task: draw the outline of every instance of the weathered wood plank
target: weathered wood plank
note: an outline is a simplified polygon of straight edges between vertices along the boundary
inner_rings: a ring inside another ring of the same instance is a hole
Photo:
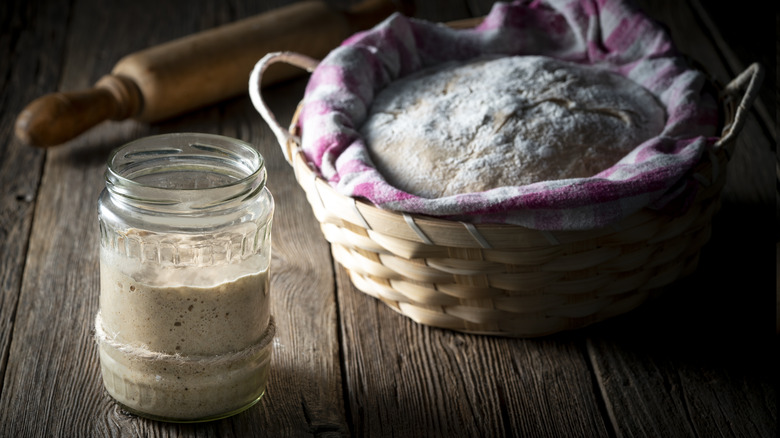
[[[17,310],[31,225],[36,205],[38,188],[45,152],[21,145],[14,137],[15,116],[29,101],[43,92],[46,85],[58,82],[61,74],[62,50],[67,29],[61,17],[69,14],[69,5],[57,2],[49,4],[36,5],[19,2],[4,2],[0,7],[0,26],[3,30],[0,39],[0,95],[0,162],[0,397],[4,392],[4,378]]]
[[[303,192],[295,180],[292,170],[283,157],[279,144],[246,99],[239,103],[248,108],[253,119],[248,126],[261,129],[254,142],[267,160],[269,185],[277,204],[273,236],[272,291],[274,295],[273,309],[278,326],[267,406],[262,409],[262,421],[245,420],[254,437],[259,435],[267,424],[272,426],[267,432],[270,436],[318,434],[348,434],[343,400],[335,294],[335,284],[328,244],[323,238]],[[305,79],[275,87],[266,93],[269,105],[280,120],[290,120],[298,101],[298,97],[302,96]],[[273,418],[281,412],[285,415],[281,418]]]
[[[740,281],[701,275],[694,275],[668,290],[667,295],[626,316],[595,328],[588,342],[588,348],[596,375],[618,436],[720,436],[765,437],[774,436],[776,417],[775,367],[772,305],[758,310],[755,298],[744,296],[760,294],[760,287],[745,289],[734,285]],[[703,260],[703,267],[719,267],[710,260]],[[707,257],[724,255],[718,252]]]
[[[579,337],[566,335],[536,340],[526,340],[468,335],[419,325],[354,288],[343,268],[338,268],[339,300],[342,323],[344,366],[348,388],[353,435],[358,436],[429,436],[433,437],[532,436],[598,437],[611,436],[593,390],[595,384]]]

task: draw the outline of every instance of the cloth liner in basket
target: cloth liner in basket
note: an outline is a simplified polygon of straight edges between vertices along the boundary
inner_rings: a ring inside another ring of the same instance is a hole
[[[396,14],[369,31],[357,34],[327,56],[313,72],[306,91],[299,123],[307,128],[302,135],[302,148],[311,162],[316,165],[323,177],[343,194],[367,199],[380,208],[480,222],[512,223],[538,229],[586,229],[607,225],[646,207],[663,208],[674,198],[685,206],[696,187],[686,176],[704,152],[716,142],[717,110],[716,98],[704,92],[706,77],[690,67],[675,49],[663,29],[624,2],[566,1],[499,3],[475,30],[456,30]],[[372,164],[358,130],[376,93],[392,81],[426,67],[448,61],[469,59],[485,55],[543,55],[601,67],[625,76],[651,91],[665,107],[668,116],[664,132],[640,145],[616,165],[592,177],[542,182],[525,186],[497,188],[484,192],[429,199],[408,194],[388,184]]]
[[[700,247],[707,241],[734,138],[756,93],[748,89],[735,113],[733,99],[748,80],[753,88],[760,79],[760,68],[754,65],[726,88],[719,101],[707,93],[705,74],[690,68],[663,29],[624,1],[560,1],[498,3],[474,29],[457,29],[395,14],[372,29],[352,36],[320,62],[292,53],[270,54],[258,63],[250,80],[250,94],[256,107],[273,130],[306,193],[336,259],[348,270],[355,286],[421,323],[469,332],[533,337],[586,325],[635,308],[656,290],[695,269]],[[660,135],[642,144],[611,168],[589,178],[552,181],[434,199],[416,197],[390,186],[373,166],[358,131],[374,95],[391,81],[425,67],[455,59],[467,59],[486,54],[543,55],[601,66],[630,78],[654,93],[667,109],[668,122]],[[285,61],[313,71],[290,133],[280,126],[261,98],[258,80],[266,67],[277,61]],[[724,114],[722,138],[717,137],[719,105]]]

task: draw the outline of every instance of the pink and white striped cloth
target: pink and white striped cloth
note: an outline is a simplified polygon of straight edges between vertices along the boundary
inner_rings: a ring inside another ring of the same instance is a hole
[[[700,158],[715,143],[718,111],[715,98],[705,91],[705,75],[689,67],[674,47],[665,29],[623,0],[537,0],[495,4],[487,18],[476,29],[460,30],[395,14],[371,29],[354,35],[320,62],[307,85],[300,120],[303,152],[329,183],[344,195],[367,199],[380,208],[480,223],[510,223],[543,230],[589,229],[609,225],[645,207],[657,209],[682,209],[695,193],[697,184],[690,173]],[[544,55],[575,62],[597,65],[628,77],[654,93],[666,108],[668,119],[662,134],[641,144],[612,167],[592,177],[549,181],[522,186],[502,187],[483,192],[428,199],[406,193],[388,184],[373,166],[359,131],[375,94],[393,80],[426,67],[450,60],[463,60],[486,54],[519,55]]]

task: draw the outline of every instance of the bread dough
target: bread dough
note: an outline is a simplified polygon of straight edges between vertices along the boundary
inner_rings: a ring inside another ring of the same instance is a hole
[[[393,82],[375,96],[366,120],[360,130],[375,166],[390,184],[409,193],[428,198],[483,191],[498,187],[524,185],[541,181],[592,176],[610,167],[642,142],[658,135],[664,129],[666,118],[664,108],[649,91],[627,78],[600,68],[576,64],[541,56],[484,57],[465,63],[446,63],[421,71]]]

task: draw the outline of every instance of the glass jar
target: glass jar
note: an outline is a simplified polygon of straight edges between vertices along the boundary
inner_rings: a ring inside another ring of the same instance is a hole
[[[274,199],[266,187],[266,172],[263,158],[246,142],[216,135],[182,133],[147,137],[122,146],[108,158],[105,187],[98,200],[100,235],[100,308],[96,316],[95,328],[104,385],[110,395],[127,411],[152,419],[180,422],[208,421],[229,416],[253,406],[263,396],[267,381],[275,326],[270,311],[268,274],[271,256],[271,227]]]

